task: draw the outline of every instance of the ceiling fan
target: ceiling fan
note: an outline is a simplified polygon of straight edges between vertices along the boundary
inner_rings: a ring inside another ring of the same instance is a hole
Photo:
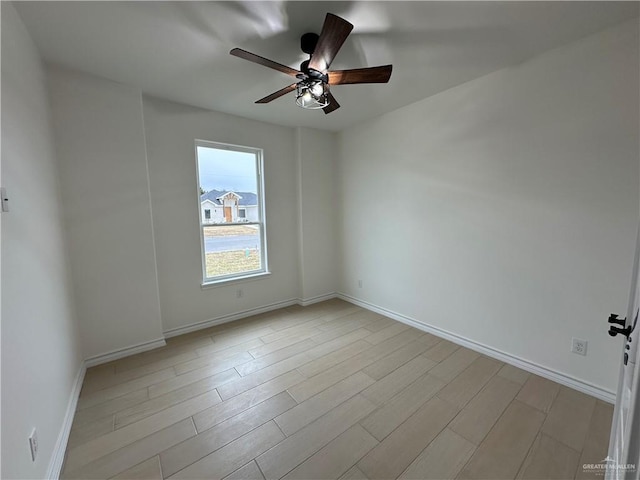
[[[310,109],[322,109],[326,115],[341,107],[330,91],[330,86],[342,84],[387,83],[392,73],[392,65],[345,70],[328,71],[333,60],[354,27],[351,23],[331,13],[327,13],[320,35],[313,33],[305,33],[301,38],[301,48],[303,52],[309,54],[310,58],[302,63],[299,71],[236,47],[230,51],[231,55],[268,67],[299,79],[299,81],[256,101],[255,103],[268,103],[292,91],[296,90],[296,102],[300,107]]]

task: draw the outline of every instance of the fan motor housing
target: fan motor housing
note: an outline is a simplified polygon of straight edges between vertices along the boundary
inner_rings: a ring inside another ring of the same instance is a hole
[[[302,51],[307,54],[312,55],[315,50],[319,37],[316,33],[306,33],[301,36],[300,44]]]
[[[297,78],[304,79],[310,79],[319,80],[324,83],[328,83],[328,74],[323,73],[314,69],[310,69],[308,65],[310,61],[308,60],[301,63],[300,68],[301,74],[296,75]]]

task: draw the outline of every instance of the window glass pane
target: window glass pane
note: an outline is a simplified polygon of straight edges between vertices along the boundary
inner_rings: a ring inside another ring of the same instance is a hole
[[[259,225],[217,225],[203,227],[206,264],[206,277],[210,278],[225,275],[257,271],[261,269],[261,230]]]
[[[203,270],[205,283],[217,280],[225,280],[266,271],[266,253],[262,249],[265,244],[264,233],[261,179],[259,172],[262,162],[261,150],[248,147],[240,147],[196,140],[196,151],[200,200],[199,211],[203,249]]]
[[[215,223],[229,223],[238,222],[240,218],[251,221],[259,222],[258,196],[256,162],[256,155],[253,153],[197,146],[197,153],[199,165],[199,174],[201,197],[201,203],[210,202],[215,206],[211,220]],[[240,207],[245,207],[246,211],[245,217],[240,217],[239,211]]]

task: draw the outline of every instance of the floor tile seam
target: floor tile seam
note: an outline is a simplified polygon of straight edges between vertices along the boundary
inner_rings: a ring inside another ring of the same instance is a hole
[[[151,396],[151,390],[149,390],[149,400],[154,400],[152,399],[158,398],[176,391],[191,386],[196,383],[209,379],[217,375],[222,374],[231,370],[235,370],[239,377],[230,379],[216,387],[217,388],[228,383],[244,378],[236,371],[234,366],[227,369],[213,373],[209,375],[196,379],[178,387],[167,391],[155,396]],[[176,376],[170,379],[166,379],[164,380],[148,386],[147,388],[150,388],[165,382],[179,378],[191,372],[185,372],[185,374],[176,375]]]
[[[371,399],[368,398],[371,402],[381,407],[385,406],[393,400],[396,396],[400,394],[405,390],[413,385],[420,379],[429,374],[430,371],[435,365],[426,370],[420,375],[411,382],[402,388],[398,391],[391,397],[387,400],[383,402],[379,405]],[[404,366],[410,362],[407,362],[402,365],[398,367],[383,377],[377,380],[373,379],[375,383],[372,385],[370,387],[374,386],[376,383],[382,381],[390,375],[391,375]],[[368,367],[362,367],[364,368],[358,371],[366,374],[363,370]],[[446,385],[443,387],[441,388],[446,388]],[[439,392],[443,389],[441,389],[437,392]],[[417,358],[418,354],[414,359]]]
[[[113,388],[124,384],[130,381],[133,381],[141,378],[147,375],[152,375],[159,372],[163,370],[167,370],[171,369],[176,377],[187,374],[196,370],[203,368],[208,368],[205,366],[196,368],[180,373],[176,370],[178,366],[201,358],[205,358],[210,355],[200,356],[194,349],[194,353],[198,356],[194,359],[191,359],[176,363],[162,368],[156,371],[150,372],[128,380],[105,387],[101,389],[90,392],[90,394],[94,394],[102,390],[105,390],[109,388]],[[227,349],[223,349],[212,353],[210,356],[217,354]],[[227,348],[232,348],[238,346],[236,345],[232,345]],[[228,359],[220,359],[221,363],[222,362]],[[239,355],[244,352],[241,351],[236,354]],[[157,383],[168,380],[167,379],[161,380]],[[154,363],[151,362],[145,365],[150,365]],[[155,385],[155,383],[148,385],[150,386]],[[247,350],[246,353],[252,354]],[[247,342],[243,342],[238,345],[240,345]],[[228,358],[231,358],[235,355],[232,355]]]
[[[543,424],[546,420],[547,414],[521,401],[514,397],[504,410],[500,416],[494,423],[491,428],[486,434],[481,442],[477,446],[476,451],[481,447],[483,443],[499,422],[506,413],[510,406],[516,401],[533,409],[543,414],[544,417],[539,426],[535,436],[533,440],[529,446],[526,453],[520,463],[516,472],[515,478],[517,479],[523,466],[526,461],[535,442],[541,432]],[[471,460],[473,456],[473,454],[467,462],[460,472],[464,472],[464,469]]]
[[[526,454],[523,458],[522,462],[521,462],[514,478],[519,480],[524,473],[525,465],[531,454],[535,444],[538,438],[542,435],[541,426],[536,435],[533,441],[529,447]]]
[[[109,455],[114,455],[115,453],[128,448],[135,443],[140,442],[146,439],[150,436],[155,434],[163,430],[169,429],[182,422],[186,420],[191,417],[185,417],[175,422],[170,425],[166,426],[161,429],[154,431],[143,437],[129,442],[114,450],[112,450],[107,453],[88,462],[80,465],[74,470],[68,473],[72,473],[81,469],[85,467],[90,464],[100,460]],[[65,453],[65,463],[66,461],[66,454],[71,452],[75,449],[72,449]],[[143,462],[147,460],[152,457],[147,457]],[[188,438],[192,438],[197,434],[195,434]],[[186,439],[182,441],[189,440]],[[161,452],[157,454],[158,456]]]
[[[300,374],[298,371],[298,367],[292,367],[291,369],[274,376],[265,380],[260,381],[260,383],[254,385],[247,389],[239,392],[227,398],[223,398],[223,401],[228,401],[253,389],[261,386],[284,375],[289,374],[294,371]],[[233,380],[235,381],[239,381],[243,379],[248,378],[248,376]],[[303,375],[304,379],[297,383],[300,383],[308,378]],[[287,387],[287,390],[292,387],[293,385],[291,387]]]
[[[469,403],[479,395],[485,390],[492,379],[496,377],[498,371],[496,371],[482,384],[480,389],[461,406],[459,407],[461,411],[469,405]],[[441,389],[436,394],[438,398],[444,401],[448,401],[440,396],[440,394],[451,382],[450,382]],[[455,377],[452,381],[452,383],[455,379]]]
[[[541,425],[539,431],[540,434],[543,434],[549,437],[555,441],[561,444],[565,447],[571,450],[581,456],[584,449],[584,442],[588,433],[589,432],[585,433],[585,437],[582,443],[582,447],[578,450],[572,446],[568,445],[563,439],[558,438],[551,433],[543,430],[544,425],[546,421],[546,417],[545,420]]]
[[[348,430],[356,425],[362,426],[358,424],[360,423],[355,423],[347,429],[331,440],[317,450],[308,457],[293,468],[283,475],[277,480],[279,480],[283,478],[291,472],[301,465],[336,439],[343,434]],[[357,465],[358,462],[372,450],[380,443],[367,431],[377,443],[364,453],[351,465],[346,469],[343,475],[352,468]]]
[[[360,354],[370,349],[368,348],[366,349],[355,353],[342,361],[308,377],[308,378],[312,378],[325,372],[330,369],[347,361]],[[326,356],[330,355],[357,342],[363,340],[358,338],[358,340],[337,349],[324,355],[314,358],[303,364],[298,366],[297,368],[303,367],[309,363],[319,360]],[[374,345],[368,344],[372,347]]]
[[[257,429],[273,420],[271,419],[256,427],[231,440],[212,451],[207,453],[201,457],[186,465],[171,474],[168,478],[174,476],[180,472],[191,466],[212,454],[227,446],[231,443],[251,433]],[[175,445],[169,448],[173,448],[196,437],[201,433],[197,433],[195,437],[190,437]],[[160,455],[169,449],[162,451],[159,455]],[[232,473],[231,471],[228,475]]]
[[[492,426],[485,434],[481,441],[475,446],[479,447],[482,442],[486,437],[489,433],[493,427],[500,419],[513,402],[517,400],[517,396],[524,386],[524,384],[520,385],[518,390],[513,397],[509,402],[504,408],[498,417],[494,422]],[[479,392],[464,406],[452,420],[452,422],[458,417],[474,398],[481,394],[485,390],[487,389],[489,382],[487,382]],[[452,428],[452,431],[469,441],[475,445],[475,441],[464,436],[463,434],[456,431]],[[534,408],[527,404],[518,400],[519,402],[532,408]],[[512,381],[505,378],[505,380],[515,384],[518,384]],[[540,428],[541,430],[544,420]],[[493,379],[497,374],[492,377]],[[545,421],[546,419],[546,413],[545,415]],[[441,399],[445,401],[447,400]]]
[[[256,405],[260,404],[269,399],[283,392],[286,392],[296,403],[300,403],[289,392],[288,389],[296,385],[307,379],[305,378],[304,377],[301,381],[276,393],[273,394],[267,398],[261,401],[254,405],[252,405],[244,409],[240,412],[237,413],[241,413],[250,408],[251,408]],[[280,375],[263,383],[245,391],[233,396],[228,399],[223,399],[221,403],[215,405],[219,405],[223,403],[231,400],[238,396],[243,394],[255,388],[259,387],[265,383],[269,381],[273,380],[287,374],[291,372],[292,371],[288,371],[283,374]],[[225,421],[228,419],[225,419],[221,421]],[[219,422],[217,423],[221,423],[223,422]],[[210,408],[212,407],[207,407]],[[197,412],[200,413],[202,412]],[[231,418],[233,417],[228,417]],[[214,426],[216,425],[211,425]]]
[[[322,445],[289,470],[279,477],[280,480],[287,475],[292,471],[325,447],[345,432],[350,428],[359,423],[360,422],[355,422],[347,428],[339,433],[328,441]],[[285,438],[272,447],[255,458],[259,467],[259,463],[257,460],[258,457],[263,455],[274,449],[283,442],[290,437],[285,436]],[[332,412],[330,411],[324,414],[320,417],[302,428],[305,428],[314,423],[318,421],[323,417]],[[271,480],[266,476],[263,471],[263,474],[267,480]],[[299,431],[303,429],[297,430]]]
[[[422,454],[425,450],[427,450],[432,443],[447,429],[449,424],[448,424],[440,430],[433,438],[412,460],[407,466],[396,478],[400,478]]]
[[[324,374],[330,370],[346,364],[346,363],[354,357],[358,355],[362,354],[371,350],[371,348],[376,347],[376,345],[371,345],[371,347],[364,350],[355,354],[344,360],[326,369],[311,376],[307,377],[307,380],[311,380],[316,376]],[[391,352],[387,352],[384,356],[373,361],[364,366],[349,376],[359,372],[366,374],[363,370],[374,363],[388,357],[390,355],[395,352],[399,349],[404,347],[407,344],[405,344],[396,348],[392,351]],[[345,379],[342,379],[327,387],[325,389],[330,387],[343,380]],[[370,377],[371,378],[376,382],[379,381]],[[387,377],[385,376],[386,377],[381,377],[383,378]]]
[[[365,419],[373,414],[377,411],[384,407],[389,401],[381,405],[375,410],[365,417],[358,422],[362,428],[363,428],[369,433],[380,443],[381,443],[385,440],[391,435],[399,428],[407,422],[414,416],[416,415],[421,408],[423,408],[426,403],[434,399],[437,395],[437,393],[426,399],[409,417],[408,417],[380,440],[375,437],[374,433],[369,431],[362,423]],[[449,426],[457,416],[462,410],[456,406],[438,397],[439,400],[446,403],[459,411],[451,418],[438,434],[439,435],[444,429],[449,428]],[[429,374],[427,372],[425,375]],[[436,435],[434,439],[438,436]]]
[[[399,365],[393,370],[388,373],[376,381],[382,380],[384,378],[397,370],[415,359],[419,356],[421,356],[423,352],[420,352],[415,355],[407,360],[403,363]],[[377,361],[372,364],[368,365],[367,367],[363,367],[363,370],[369,367],[378,362],[379,361]],[[388,357],[383,357],[385,358],[378,360],[380,361],[385,360],[383,359]],[[400,348],[404,348],[404,345],[403,347]],[[406,346],[410,344],[405,345]]]
[[[105,393],[104,390],[114,389],[118,387],[122,386],[126,384],[140,379],[148,375],[153,375],[165,370],[171,370],[175,378],[176,374],[173,366],[169,366],[162,369],[158,371],[150,373],[146,375],[132,379],[113,385],[97,390],[93,391],[89,393],[84,396],[81,394],[78,398],[79,402],[84,399],[95,396],[97,397],[100,392]],[[149,385],[139,388],[126,391],[123,393],[112,398],[106,400],[104,402],[109,401],[120,397],[141,389],[148,387]],[[77,408],[76,411],[85,410],[83,409],[94,407],[95,405],[90,405],[92,406],[81,408]],[[168,380],[166,378],[156,383]],[[95,404],[98,405],[105,402]]]
[[[322,331],[310,331],[308,332],[295,334],[291,335],[287,335],[277,339],[270,342],[264,341],[262,337],[258,338],[265,343],[263,346],[256,348],[260,348],[275,344],[277,342],[285,340],[292,338],[298,338],[298,342],[294,342],[294,344],[308,339],[314,336],[319,335],[323,333]],[[285,346],[280,348],[285,348],[290,345]],[[255,348],[251,350],[257,350]]]
[[[307,423],[297,430],[288,435],[283,431],[282,431],[285,437],[289,437],[311,424],[320,419],[356,396],[360,395],[370,402],[375,405],[376,404],[362,394],[364,388],[344,400],[338,404],[334,405],[332,408],[323,414]],[[343,379],[335,384],[326,388],[320,392],[305,400],[301,402],[299,402],[288,410],[287,411],[291,410],[296,407],[305,403],[317,396],[320,395],[336,385],[347,379]],[[359,371],[353,374],[354,375],[357,373],[362,373],[370,379],[375,382],[375,380],[370,377],[363,372]],[[280,427],[275,417],[274,422]],[[277,416],[283,415],[287,412],[283,412]],[[287,392],[293,399],[293,396],[287,391]],[[372,413],[377,410],[377,408],[371,412]],[[356,422],[359,423],[360,421]]]
[[[102,420],[103,420],[109,416],[119,412],[127,408],[137,405],[142,402],[150,400],[148,389],[148,386],[140,389],[129,392],[124,395],[132,394],[136,392],[141,392],[147,389],[147,393],[146,397],[137,402],[126,407],[116,411],[103,414],[97,417],[90,420],[86,420],[76,423],[75,415],[78,413],[88,409],[96,407],[113,400],[116,400],[121,397],[114,398],[87,408],[80,410],[76,410],[74,413],[74,422],[71,428],[79,427]]]
[[[306,351],[301,351],[303,352],[298,352],[290,355],[275,362],[267,365],[259,369],[252,371],[243,375],[238,371],[236,370],[240,376],[240,378],[244,378],[252,374],[257,373],[265,369],[273,366],[279,363],[290,359],[295,356],[307,353]],[[254,357],[253,359],[241,364],[234,366],[234,368],[239,367],[243,367],[241,366],[252,362],[255,360],[259,360],[264,357]],[[282,348],[287,348],[286,346]],[[297,368],[299,367],[294,367]]]
[[[213,406],[218,405],[224,401],[217,390],[217,387],[208,390],[203,392],[197,395],[193,396],[172,404],[170,404],[159,410],[150,413],[133,422],[125,424],[113,430],[116,431],[121,429],[127,426],[132,425],[149,417],[153,415],[158,414],[167,410],[170,408],[176,407],[184,403],[194,399],[205,395],[210,394],[215,390],[220,401],[217,403],[203,409],[205,410]],[[150,400],[160,398],[164,395],[170,394],[176,390],[174,390],[160,396],[156,397]],[[124,409],[114,414],[114,418],[117,418],[117,414],[128,409]],[[199,413],[204,410],[201,410],[191,415],[191,416],[195,415]]]
[[[238,347],[244,344],[256,340],[260,341],[264,344],[260,346],[267,345],[258,337],[254,338],[246,339],[238,343],[230,345],[226,347],[219,350],[208,351],[200,352],[198,350],[204,347],[199,347],[194,350],[198,358],[190,360],[192,361],[198,359],[204,359],[218,355],[232,348]],[[188,361],[180,362],[176,365],[183,363],[187,363]],[[243,352],[241,350],[238,354]],[[234,355],[230,355],[229,358],[233,356]],[[248,350],[244,350],[244,351],[248,352]]]
[[[270,400],[274,397],[283,393],[287,393],[288,396],[296,403],[286,410],[278,414],[279,415],[285,413],[293,408],[299,404],[294,399],[287,391],[281,391],[262,401],[256,404],[242,410],[231,416],[201,431],[198,431],[195,421],[195,419],[193,419],[196,435],[200,435],[218,426],[223,423],[230,421],[236,417],[245,413],[250,409],[254,408]],[[269,421],[274,420],[275,417],[270,418],[272,419],[267,420],[258,426],[261,426]],[[194,416],[198,414],[196,413]]]
[[[194,397],[191,397],[175,404],[170,405],[162,409],[145,416],[134,422],[127,424],[123,425],[119,428],[115,428],[115,424],[117,413],[113,413],[113,430],[97,437],[96,437],[91,440],[95,440],[109,434],[120,430],[128,426],[133,425],[141,421],[148,419],[149,417],[163,412],[170,408],[180,405],[195,398],[202,396],[206,394],[211,393],[211,391],[208,391]],[[174,423],[159,430],[157,430],[136,441],[141,440],[159,431],[163,430],[183,421],[187,418],[191,418],[201,412],[216,405],[219,405],[222,401],[217,403],[192,414],[188,417],[183,418],[175,422]],[[221,398],[219,394],[218,392],[218,397]]]
[[[258,425],[250,429],[238,436],[229,440],[223,444],[219,446],[213,450],[203,455],[197,459],[187,465],[186,465],[170,475],[171,476],[175,475],[181,471],[189,467],[207,457],[213,454],[237,440],[248,435],[253,432],[257,429],[262,427],[268,423],[273,422],[276,426],[281,433],[281,431],[275,422],[273,418],[271,418]],[[189,441],[207,431],[206,429],[202,432],[198,432],[195,436],[190,437],[175,445],[169,448],[173,448],[183,443]],[[167,449],[157,454],[160,455],[170,449]],[[240,468],[250,462],[247,462],[238,468]],[[213,428],[220,424],[218,424],[210,428]],[[253,460],[257,457],[253,457],[252,460]],[[228,475],[232,473],[231,471]],[[286,439],[286,436],[283,437]]]

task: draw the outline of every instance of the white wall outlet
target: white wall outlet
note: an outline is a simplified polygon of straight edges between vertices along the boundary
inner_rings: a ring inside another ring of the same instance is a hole
[[[243,298],[244,294],[243,290],[241,289],[237,289],[236,292],[236,298]]]
[[[586,356],[587,352],[588,341],[583,339],[575,338],[576,337],[572,338],[572,345],[571,352],[574,353],[581,355]]]
[[[360,278],[358,281],[358,288],[362,288],[363,286],[363,282]]]
[[[38,443],[37,430],[34,428],[31,434],[28,439],[29,443],[32,461],[35,462],[37,456],[38,450]]]

